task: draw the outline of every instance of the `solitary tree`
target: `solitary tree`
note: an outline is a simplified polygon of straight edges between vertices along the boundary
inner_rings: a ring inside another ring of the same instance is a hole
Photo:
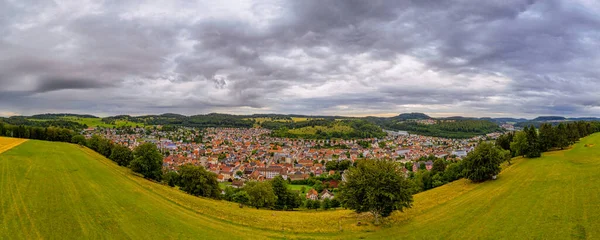
[[[507,150],[503,150],[490,143],[482,142],[484,143],[479,144],[475,150],[469,153],[463,161],[465,172],[465,177],[474,182],[482,182],[491,179],[500,172],[500,163],[510,158],[510,154]]]
[[[134,160],[130,164],[130,168],[135,172],[141,173],[145,178],[152,179],[159,181],[161,177],[162,173],[162,156],[155,145],[151,143],[144,143],[136,148],[134,152]]]
[[[386,217],[396,210],[403,211],[403,209],[411,207],[413,200],[411,183],[405,179],[401,171],[401,167],[394,162],[382,160],[363,160],[358,163],[356,167],[349,169],[346,174],[346,182],[341,183],[339,196],[341,203],[346,207],[354,210],[358,213],[369,212],[375,217],[375,224],[379,224],[381,217]]]

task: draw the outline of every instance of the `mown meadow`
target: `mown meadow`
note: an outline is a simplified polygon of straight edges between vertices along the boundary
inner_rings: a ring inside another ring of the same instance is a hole
[[[0,154],[0,239],[47,238],[125,238],[146,239],[150,238],[241,239],[278,239],[289,238],[312,239],[518,239],[600,239],[600,154],[600,134],[595,134],[583,139],[570,149],[545,153],[541,158],[529,159],[515,158],[510,165],[505,165],[497,180],[476,184],[463,179],[414,195],[414,206],[403,213],[397,211],[380,226],[374,226],[369,215],[357,215],[348,210],[314,211],[280,211],[258,210],[227,202],[194,197],[173,188],[146,180],[92,151],[72,144],[30,140]],[[0,137],[0,144],[9,140]]]

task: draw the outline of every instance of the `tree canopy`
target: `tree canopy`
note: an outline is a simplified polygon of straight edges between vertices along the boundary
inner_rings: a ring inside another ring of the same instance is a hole
[[[184,191],[192,195],[213,198],[217,199],[220,197],[221,191],[217,181],[217,176],[215,173],[207,171],[201,166],[197,166],[190,164],[185,164],[179,167],[179,176],[178,180],[180,188]]]
[[[411,207],[413,203],[411,182],[404,178],[403,174],[399,165],[392,161],[378,160],[363,160],[358,163],[356,167],[350,168],[346,173],[346,182],[342,183],[339,189],[339,196],[340,200],[345,207],[355,210],[358,213],[369,212],[374,216],[376,224],[379,224],[380,217],[386,217],[396,210],[403,211],[403,209]]]
[[[248,204],[256,208],[269,208],[273,207],[275,203],[277,198],[273,190],[271,183],[267,182],[253,182],[253,181],[246,184],[243,189],[248,195]]]
[[[134,159],[133,152],[128,148],[124,146],[120,145],[117,145],[112,148],[111,153],[109,158],[117,163],[118,165],[123,166],[129,166],[130,162]]]
[[[276,201],[273,207],[278,210],[290,210],[299,207],[302,203],[299,195],[288,189],[286,181],[280,176],[276,176],[271,182],[272,188],[274,193],[276,197]]]
[[[521,156],[525,154],[525,151],[527,147],[527,137],[525,132],[521,131],[514,133],[513,141],[510,144],[510,149],[514,154],[516,156]]]
[[[134,152],[134,160],[130,164],[130,168],[135,172],[141,173],[145,178],[152,179],[158,181],[160,181],[162,173],[162,155],[154,144],[150,143],[144,143],[136,148]]]
[[[510,159],[510,152],[499,148],[490,143],[482,142],[476,147],[474,151],[470,152],[463,161],[463,163],[465,170],[465,177],[474,182],[481,182],[492,179],[493,176],[497,175],[500,171],[500,164],[504,161]]]

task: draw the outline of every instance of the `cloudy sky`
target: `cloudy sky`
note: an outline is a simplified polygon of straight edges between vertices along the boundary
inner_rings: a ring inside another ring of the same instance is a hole
[[[519,116],[530,117],[539,115],[600,116],[600,2],[596,0],[499,0],[493,1],[455,0],[325,1],[321,0],[213,1],[50,0],[0,0],[0,115],[29,114],[52,112],[89,113],[102,116],[118,114],[134,115],[171,112],[189,115],[216,112],[244,114],[251,113],[285,113],[347,115],[395,115],[401,112],[423,112],[436,116],[458,115],[473,116]]]

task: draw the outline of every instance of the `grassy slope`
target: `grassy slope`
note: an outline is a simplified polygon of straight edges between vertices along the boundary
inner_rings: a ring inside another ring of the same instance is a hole
[[[434,207],[419,212],[420,205],[405,214],[395,214],[395,227],[376,233],[376,237],[389,238],[400,235],[409,238],[421,238],[425,236],[437,239],[473,239],[478,238],[501,239],[570,239],[600,239],[600,156],[596,155],[600,148],[599,144],[589,147],[583,145],[590,143],[600,143],[600,134],[583,139],[570,150],[547,153],[540,159],[518,159],[515,164],[505,169],[496,181],[488,182],[476,186],[461,181],[416,196],[416,202],[422,201],[418,198],[425,196],[435,197],[435,195],[446,196],[456,190],[458,185],[465,183],[464,187],[472,189],[450,201],[441,204],[431,203]]]
[[[28,140],[23,139],[11,138],[0,137],[0,153],[2,153],[14,147],[19,145]]]
[[[322,212],[275,212],[245,208],[241,209],[235,204],[192,197],[173,189],[144,180],[90,151],[70,144],[28,141],[0,155],[0,238],[97,238],[101,237],[124,238],[207,238],[216,239],[293,237],[308,238],[369,238],[386,239],[401,238],[458,239],[539,238],[543,239],[600,238],[600,157],[596,154],[600,148],[600,133],[582,140],[572,150],[549,153],[538,159],[518,159],[501,173],[498,180],[481,184],[474,184],[462,180],[416,195],[414,207],[403,213],[395,213],[382,228],[354,225],[358,216],[345,210]],[[588,143],[597,143],[591,147],[583,147]]]
[[[332,221],[336,222],[350,213],[345,211],[311,213],[293,212],[276,212],[246,208],[240,209],[237,204],[194,197],[174,189],[145,180],[131,173],[128,169],[120,167],[90,150],[70,144],[30,140],[0,155],[0,220],[0,239],[9,238],[98,238],[102,237],[143,239],[154,238],[189,238],[232,239],[251,239],[280,238],[294,231],[302,233],[298,237],[324,238],[328,235],[319,232],[338,231],[329,229],[328,223]],[[347,219],[350,226],[355,217]]]

